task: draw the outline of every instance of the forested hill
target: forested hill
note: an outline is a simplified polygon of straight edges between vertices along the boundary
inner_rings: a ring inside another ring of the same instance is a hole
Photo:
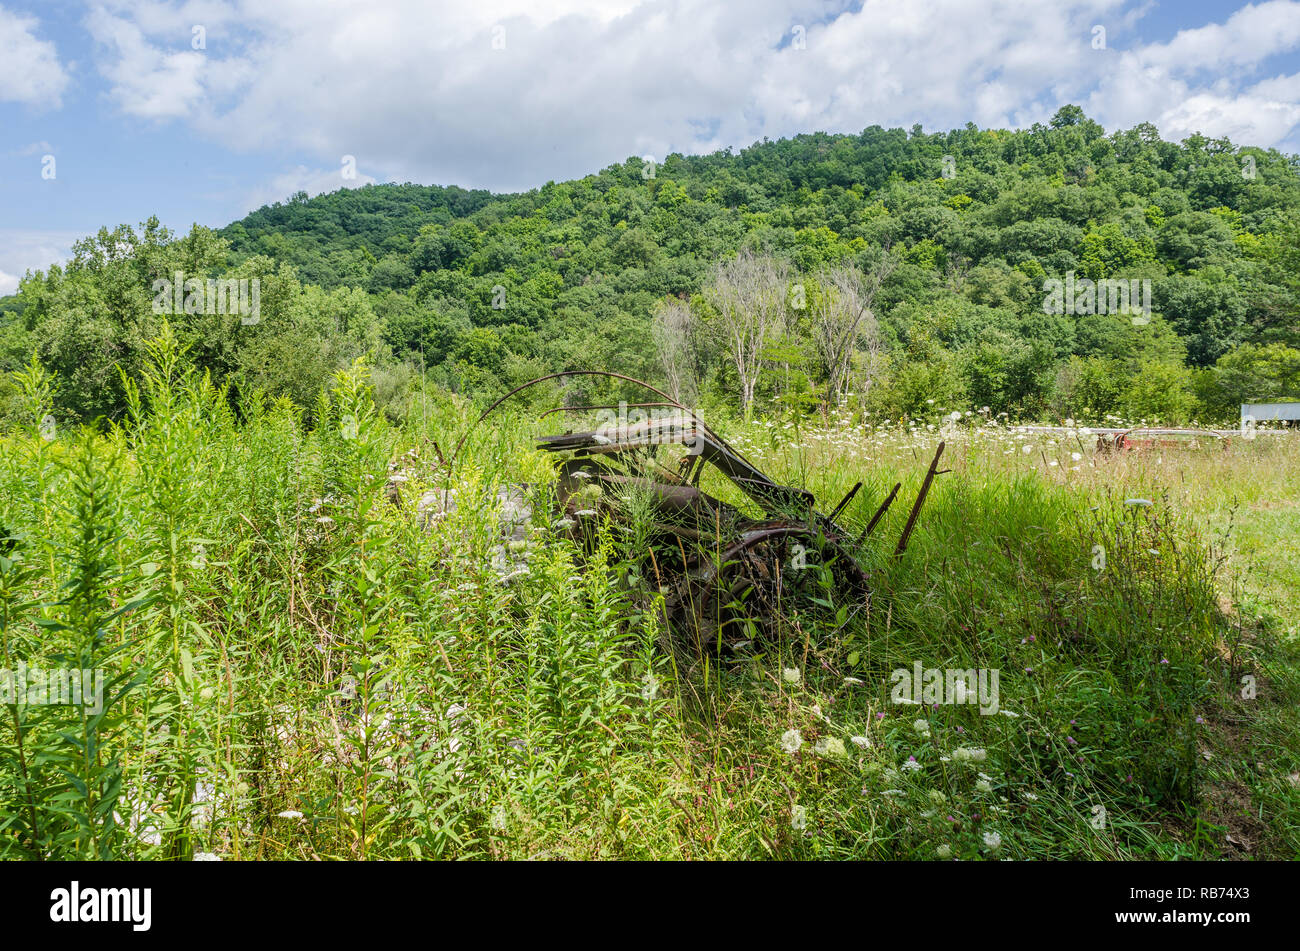
[[[71,266],[25,281],[0,337],[9,370],[37,351],[63,377],[67,413],[119,412],[120,396],[102,353],[130,366],[156,317],[149,313],[150,280],[178,265],[213,276],[259,276],[263,287],[259,324],[170,317],[199,363],[238,384],[291,395],[305,405],[338,364],[371,349],[384,374],[380,387],[396,407],[416,367],[451,389],[487,397],[536,374],[571,367],[601,368],[668,381],[681,396],[716,408],[776,412],[842,403],[885,417],[982,408],[1016,418],[1100,418],[1108,414],[1173,421],[1230,418],[1239,399],[1300,398],[1300,160],[1196,135],[1180,143],[1163,142],[1150,124],[1109,135],[1072,105],[1046,124],[1019,131],[963,129],[937,134],[873,127],[858,135],[806,135],[708,155],[634,158],[584,178],[513,195],[414,185],[374,185],[265,207],[215,234],[198,229],[178,241],[152,227],[105,233],[81,245]],[[1150,281],[1150,319],[1112,313],[1047,312],[1047,281]],[[738,309],[769,307],[749,364],[724,332]],[[748,265],[722,273],[717,266],[742,248]],[[105,242],[136,249],[125,262]],[[847,333],[848,348],[831,347],[839,327]]]

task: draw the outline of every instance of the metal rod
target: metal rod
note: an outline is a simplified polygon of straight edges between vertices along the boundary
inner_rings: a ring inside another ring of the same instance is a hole
[[[930,465],[918,496],[910,513],[902,535],[894,552],[895,556],[900,556],[904,552],[937,471],[939,460],[945,448],[945,442],[941,441]]]
[[[860,481],[853,486],[827,517],[832,522],[835,518],[854,497],[864,484]]]
[[[860,546],[871,533],[879,521],[891,506],[901,487],[901,482],[895,484],[892,490],[887,497],[882,503],[857,540],[854,547]]]

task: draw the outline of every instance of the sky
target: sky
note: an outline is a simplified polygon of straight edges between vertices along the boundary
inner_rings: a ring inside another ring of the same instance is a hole
[[[217,228],[302,189],[314,194],[376,182],[412,182],[517,191],[588,174],[634,155],[659,159],[672,152],[701,153],[814,131],[857,133],[871,125],[943,131],[973,122],[982,127],[1019,128],[1046,121],[1062,104],[1075,103],[1111,131],[1150,121],[1171,141],[1197,133],[1300,153],[1300,0],[1242,3],[1201,0],[551,0],[39,0],[0,0],[0,296],[14,291],[23,273],[65,259],[76,238],[154,215],[179,233],[196,223]]]

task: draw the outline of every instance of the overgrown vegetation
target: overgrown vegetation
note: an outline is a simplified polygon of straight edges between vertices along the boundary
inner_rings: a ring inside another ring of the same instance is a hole
[[[508,481],[546,483],[552,462],[532,449],[530,417],[510,416],[466,450],[453,475],[440,466],[432,440],[449,446],[473,417],[472,405],[430,385],[398,423],[376,409],[371,369],[360,361],[337,373],[309,413],[287,399],[228,393],[192,369],[170,327],[144,344],[139,374],[124,377],[121,422],[49,428],[56,383],[36,361],[11,379],[18,424],[0,438],[0,609],[6,668],[90,667],[107,672],[104,707],[6,703],[0,733],[0,854],[12,858],[858,857],[862,858],[1297,856],[1296,574],[1255,572],[1250,548],[1223,534],[1239,487],[1247,532],[1272,538],[1263,517],[1284,510],[1283,538],[1296,539],[1297,452],[1288,435],[1122,455],[1095,454],[1089,442],[1019,434],[985,420],[950,425],[948,462],[905,556],[868,548],[874,597],[845,623],[800,614],[737,655],[697,652],[612,583],[642,557],[635,533],[603,530],[586,556],[535,513],[527,572],[504,584],[494,566],[496,487]],[[861,525],[895,479],[913,495],[938,432],[863,424],[847,416],[824,423],[736,423],[728,434],[774,476],[836,499],[859,477],[867,484],[843,518]],[[922,666],[1000,669],[1000,709],[891,702],[891,671]],[[416,512],[421,493],[452,483],[463,503],[439,518]],[[875,537],[897,538],[905,511],[890,512]],[[401,471],[399,505],[388,499],[393,472]],[[1244,699],[1242,676],[1256,677],[1259,693]]]

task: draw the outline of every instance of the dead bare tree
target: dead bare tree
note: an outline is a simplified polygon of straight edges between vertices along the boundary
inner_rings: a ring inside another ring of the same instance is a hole
[[[694,319],[688,302],[675,298],[668,298],[658,304],[655,309],[652,330],[657,355],[668,386],[668,391],[674,400],[689,406],[697,394],[697,382],[695,377],[694,330]]]
[[[884,282],[896,267],[896,258],[885,251],[865,272],[852,265],[818,273],[818,279],[821,289],[809,310],[813,344],[828,381],[828,396],[838,406],[847,390],[853,358],[860,346],[865,346],[873,356],[878,354],[880,346],[877,321],[873,310],[874,300]]]
[[[747,419],[750,415],[762,366],[763,354],[771,333],[783,317],[787,277],[785,264],[768,256],[758,255],[743,249],[735,258],[723,261],[715,267],[708,289],[709,296],[717,311],[717,318],[712,322],[714,331],[723,350],[734,365],[741,390],[741,409]]]

